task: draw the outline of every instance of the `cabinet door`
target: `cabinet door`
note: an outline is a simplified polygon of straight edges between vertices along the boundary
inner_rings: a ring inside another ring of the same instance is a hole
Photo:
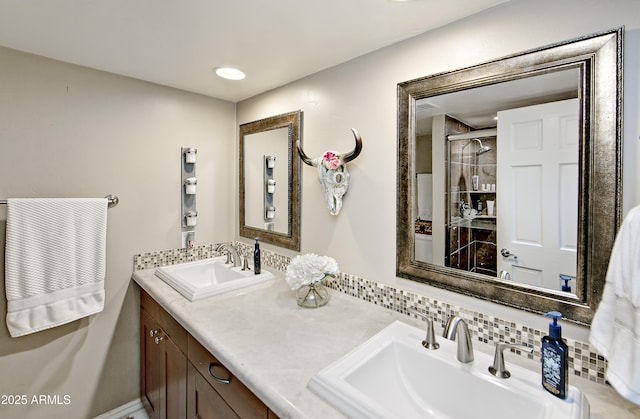
[[[142,372],[141,377],[141,390],[143,402],[150,419],[160,419],[160,407],[161,403],[160,398],[160,379],[159,368],[160,347],[155,343],[155,339],[161,332],[157,323],[143,310],[141,314],[141,354],[142,358],[141,363]]]
[[[146,311],[141,310],[141,321],[142,387],[143,403],[150,419],[180,419],[186,417],[187,363],[186,356],[167,335],[159,325]]]
[[[191,364],[189,364],[188,377],[188,419],[237,419],[239,418],[231,408],[226,403],[222,398]]]
[[[179,349],[171,339],[165,338],[161,344],[162,365],[160,367],[160,372],[162,384],[164,404],[163,402],[164,411],[160,416],[161,419],[186,418],[187,376],[187,358]]]

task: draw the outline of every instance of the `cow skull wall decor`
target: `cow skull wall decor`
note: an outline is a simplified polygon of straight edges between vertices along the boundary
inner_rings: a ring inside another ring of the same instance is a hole
[[[340,212],[342,205],[342,199],[348,189],[349,185],[350,175],[345,164],[352,161],[360,154],[362,147],[362,140],[356,130],[352,128],[356,144],[354,150],[348,153],[340,153],[332,151],[327,151],[320,157],[312,159],[307,156],[302,149],[299,140],[297,143],[298,152],[303,162],[308,165],[316,167],[318,171],[318,178],[323,188],[329,210],[332,215],[336,215]]]

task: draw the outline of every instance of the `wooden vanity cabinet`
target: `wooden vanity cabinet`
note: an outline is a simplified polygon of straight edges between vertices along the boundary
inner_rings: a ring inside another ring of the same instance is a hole
[[[169,419],[186,417],[187,401],[186,393],[187,389],[187,363],[186,350],[187,332],[146,293],[141,293],[141,350],[142,358],[141,362],[142,370],[141,384],[142,400],[150,419]]]
[[[172,419],[177,418],[220,419],[234,418],[249,419],[277,419],[276,415],[256,396],[234,376],[214,357],[183,328],[143,290],[141,290],[141,325],[142,387],[143,403],[150,419]]]

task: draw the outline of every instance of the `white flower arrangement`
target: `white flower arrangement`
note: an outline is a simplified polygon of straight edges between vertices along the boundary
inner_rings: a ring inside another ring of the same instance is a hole
[[[287,267],[285,278],[292,290],[296,290],[303,286],[313,284],[321,281],[327,277],[335,278],[339,273],[339,269],[337,263],[333,258],[326,256],[321,256],[311,253],[312,254],[299,255],[295,257]]]

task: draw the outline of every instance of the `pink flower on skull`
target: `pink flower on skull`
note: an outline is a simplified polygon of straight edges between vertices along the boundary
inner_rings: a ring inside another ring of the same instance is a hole
[[[335,170],[339,168],[342,164],[342,162],[338,155],[331,151],[327,151],[323,156],[323,165],[329,170]]]

